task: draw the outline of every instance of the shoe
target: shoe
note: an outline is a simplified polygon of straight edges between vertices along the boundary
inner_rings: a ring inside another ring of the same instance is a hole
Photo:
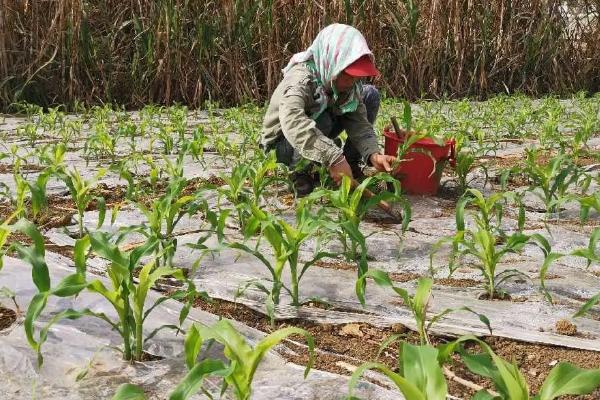
[[[295,192],[298,198],[307,196],[309,194],[313,191],[315,187],[315,183],[311,175],[305,172],[296,172],[292,173],[290,177],[293,185],[293,189]]]

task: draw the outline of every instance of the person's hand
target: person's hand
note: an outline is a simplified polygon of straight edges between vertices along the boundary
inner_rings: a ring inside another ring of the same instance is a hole
[[[382,172],[392,172],[392,165],[396,158],[395,156],[379,154],[380,153],[373,153],[369,159],[373,167]]]
[[[346,160],[344,156],[342,156],[332,164],[329,168],[329,172],[336,185],[338,185],[341,183],[343,176],[348,176],[349,178],[353,178],[352,171],[350,166]]]

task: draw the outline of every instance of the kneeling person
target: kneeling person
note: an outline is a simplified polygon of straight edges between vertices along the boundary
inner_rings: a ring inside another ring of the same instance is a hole
[[[377,89],[371,85],[362,85],[359,79],[378,75],[371,52],[362,34],[350,25],[334,24],[322,30],[307,51],[294,55],[284,70],[284,77],[272,95],[263,123],[262,146],[267,152],[275,149],[277,161],[294,168],[302,158],[319,163],[327,167],[332,178],[338,185],[344,175],[351,177],[361,177],[360,162],[370,165],[381,171],[390,171],[394,157],[381,154],[373,127],[378,112],[380,99]],[[295,190],[300,197],[313,191],[314,183],[310,174],[298,172],[293,175]],[[345,129],[348,138],[342,150],[339,135]]]

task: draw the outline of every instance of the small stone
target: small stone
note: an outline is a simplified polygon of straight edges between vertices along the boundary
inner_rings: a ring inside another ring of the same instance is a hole
[[[528,372],[528,374],[535,377],[538,373],[537,369],[533,368],[531,368]]]
[[[549,365],[549,366],[553,367],[558,364],[558,360],[554,360],[550,362]]]
[[[407,332],[408,330],[408,328],[404,325],[400,323],[396,323],[391,326],[391,327],[392,332],[395,334],[402,334]]]
[[[360,328],[360,324],[350,323],[352,324],[347,324],[342,327],[340,331],[340,335],[342,336],[357,337],[362,337],[365,335],[361,332]]]
[[[528,354],[526,358],[528,359],[526,360],[532,360],[536,358],[537,357],[533,354]]]
[[[573,336],[577,333],[577,329],[576,325],[565,319],[561,319],[563,320],[558,320],[555,325],[555,326],[557,333],[558,333],[562,335]]]

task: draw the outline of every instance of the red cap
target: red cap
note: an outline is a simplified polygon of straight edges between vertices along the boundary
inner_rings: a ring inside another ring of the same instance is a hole
[[[375,76],[379,75],[379,71],[376,68],[369,55],[364,55],[344,69],[344,72],[349,75],[356,77],[368,77]]]

